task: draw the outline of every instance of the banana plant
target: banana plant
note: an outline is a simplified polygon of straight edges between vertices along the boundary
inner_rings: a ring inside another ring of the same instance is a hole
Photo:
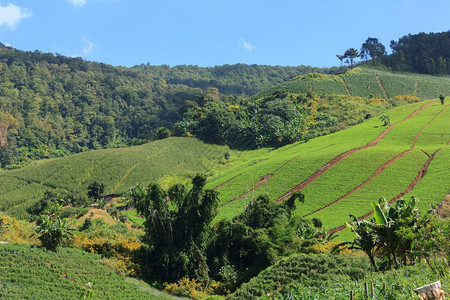
[[[335,247],[336,250],[343,246],[350,249],[358,249],[364,251],[368,256],[374,271],[378,269],[375,260],[375,253],[381,253],[383,260],[382,269],[390,269],[394,265],[398,266],[398,255],[402,258],[405,264],[406,258],[406,254],[414,245],[414,241],[410,239],[404,239],[398,234],[398,230],[403,227],[408,227],[414,230],[420,226],[419,214],[416,208],[417,199],[412,196],[411,201],[407,202],[403,199],[399,199],[394,205],[390,205],[383,197],[378,200],[371,203],[373,210],[374,219],[368,220],[358,220],[355,216],[350,215],[354,222],[345,225],[355,234],[355,238],[353,242],[340,244]]]

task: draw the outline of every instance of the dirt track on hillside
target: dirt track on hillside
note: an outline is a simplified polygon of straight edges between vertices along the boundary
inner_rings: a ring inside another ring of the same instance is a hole
[[[287,193],[275,200],[277,202],[283,201],[291,196],[295,192],[301,190],[314,181],[330,168],[336,164],[341,160],[358,151],[371,147],[376,146],[381,139],[395,126],[410,119],[419,113],[423,109],[435,102],[436,100],[427,103],[412,113],[405,119],[396,123],[392,124],[385,130],[374,140],[363,146],[349,150],[337,156],[330,161],[304,181],[293,188]]]
[[[393,198],[388,202],[391,204],[393,203],[405,195],[413,189],[417,184],[425,175],[428,167],[435,156],[441,149],[442,148],[439,148],[431,155],[429,157],[418,173],[417,177],[412,181],[404,191]],[[328,234],[338,232],[346,228],[346,225],[342,225],[340,226],[332,229],[328,231]],[[372,211],[362,216],[358,217],[358,220],[362,220],[372,215],[373,215],[373,211]]]
[[[402,157],[403,155],[412,150],[413,149],[409,149],[407,150],[402,152],[390,160],[386,162],[381,166],[377,169],[371,177],[344,195],[332,202],[318,209],[303,216],[304,217],[311,215],[331,206],[352,194],[366,185],[376,177],[382,173],[386,167],[393,163],[398,159]]]

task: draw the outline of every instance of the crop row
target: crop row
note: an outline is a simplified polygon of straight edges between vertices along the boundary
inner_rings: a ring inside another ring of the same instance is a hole
[[[2,271],[0,275],[0,298],[22,298],[31,299],[48,298],[50,294],[53,299],[70,298],[83,298],[88,288],[85,284],[92,283],[92,289],[94,296],[100,299],[110,298],[115,299],[134,299],[150,297],[147,293],[141,291],[131,284],[125,281],[125,277],[120,276],[110,269],[100,264],[100,256],[89,254],[77,249],[60,249],[55,253],[42,248],[16,244],[9,244],[0,246],[0,267]]]

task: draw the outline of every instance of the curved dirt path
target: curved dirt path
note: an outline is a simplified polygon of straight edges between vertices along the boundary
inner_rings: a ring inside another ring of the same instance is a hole
[[[272,178],[273,174],[274,173],[269,173],[260,178],[261,179],[257,182],[258,183],[244,193],[239,195],[225,203],[219,206],[220,207],[222,207],[231,203],[237,200],[246,196],[250,193],[254,191],[258,188],[266,183]]]
[[[395,157],[390,160],[386,162],[375,171],[374,174],[365,181],[344,195],[332,202],[318,209],[303,216],[304,217],[306,217],[313,214],[318,212],[331,206],[352,194],[366,185],[383,172],[385,168],[393,163],[398,159],[402,157],[403,155],[412,150],[413,149],[408,149],[395,156]]]
[[[342,77],[340,77],[340,79],[342,82],[344,86],[344,87],[346,90],[349,97],[353,97],[352,96],[348,87],[346,83]]]
[[[420,135],[425,128],[433,121],[446,109],[450,106],[450,104],[448,104],[434,117],[433,118],[433,119],[428,122],[418,133],[413,141],[412,145],[411,146],[412,149],[415,145]]]
[[[216,190],[228,184],[234,180],[236,178],[242,175],[243,174],[239,174],[222,183],[213,188],[215,190]]]
[[[395,126],[410,119],[419,113],[423,109],[435,102],[437,100],[432,100],[434,101],[430,101],[412,113],[407,117],[403,120],[396,123],[392,124],[385,130],[374,140],[363,146],[349,150],[337,156],[323,166],[317,171],[304,181],[293,188],[288,192],[274,201],[278,202],[283,201],[291,196],[295,192],[301,190],[314,181],[330,168],[336,164],[341,160],[358,151],[371,147],[376,146],[379,141]]]
[[[419,171],[417,176],[408,186],[404,191],[393,198],[388,202],[391,204],[393,203],[405,195],[413,189],[422,178],[426,175],[427,169],[437,153],[442,149],[440,148],[439,148],[431,155]],[[347,228],[345,224],[340,226],[332,229],[328,231],[328,234],[338,232],[346,228]],[[362,220],[372,215],[373,215],[373,211],[370,212],[362,216],[358,217],[358,220]]]
[[[385,89],[384,88],[384,87],[381,81],[379,76],[378,75],[377,73],[376,75],[375,75],[379,85],[382,90],[384,94],[386,99],[390,99],[389,98]]]
[[[287,165],[297,158],[299,156],[297,156],[290,159],[277,168],[272,172],[264,175],[260,179],[256,184],[255,186],[243,193],[237,196],[231,200],[219,206],[220,207],[224,206],[228,204],[246,196],[268,182],[273,176],[274,174]],[[228,180],[230,181],[235,178],[241,175],[242,174],[240,174]],[[226,184],[227,182],[223,183]]]

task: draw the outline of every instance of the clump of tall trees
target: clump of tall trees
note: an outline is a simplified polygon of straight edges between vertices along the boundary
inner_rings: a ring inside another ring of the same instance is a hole
[[[376,38],[369,37],[362,45],[360,51],[350,47],[343,55],[335,55],[342,63],[347,63],[352,69],[355,63],[355,59],[359,58],[363,59],[367,64],[369,60],[374,64],[382,64],[396,71],[400,71],[413,72],[436,75],[441,75],[450,74],[450,31],[438,33],[429,33],[409,34],[400,38],[398,41],[392,40],[389,44],[393,54],[387,55],[385,46]]]
[[[260,271],[274,263],[279,257],[292,253],[309,251],[312,244],[327,237],[319,220],[307,220],[293,215],[297,203],[305,200],[303,194],[297,193],[283,204],[277,204],[269,200],[267,196],[261,196],[250,202],[245,212],[237,216],[232,220],[222,220],[215,224],[211,223],[216,215],[219,199],[216,191],[204,189],[206,181],[204,176],[199,175],[192,179],[192,187],[189,191],[184,185],[176,185],[166,191],[156,184],[150,184],[147,188],[137,187],[130,191],[130,200],[136,203],[138,213],[145,218],[145,242],[147,246],[145,253],[145,268],[150,277],[161,282],[175,282],[185,277],[198,279],[204,282],[217,279],[231,289],[254,276]]]

